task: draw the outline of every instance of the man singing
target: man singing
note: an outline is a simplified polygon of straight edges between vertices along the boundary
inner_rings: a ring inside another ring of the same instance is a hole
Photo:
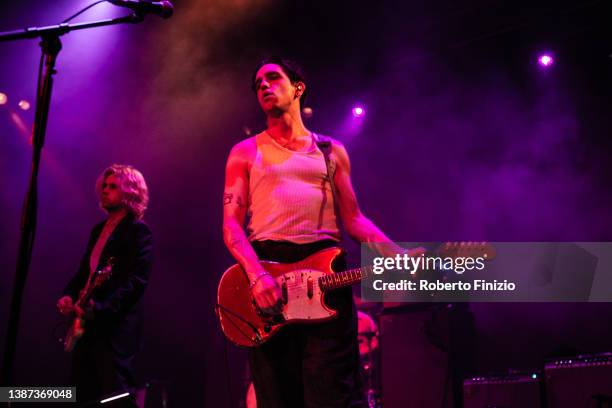
[[[101,208],[109,215],[105,221],[94,226],[77,274],[70,281],[64,291],[64,295],[57,303],[58,310],[65,315],[85,319],[84,334],[77,342],[73,352],[72,379],[79,402],[88,402],[128,392],[131,396],[115,400],[113,407],[135,407],[133,396],[135,383],[133,373],[133,360],[141,345],[143,304],[142,296],[149,279],[152,251],[152,236],[149,227],[142,221],[148,202],[148,189],[142,174],[133,167],[124,165],[112,165],[103,172],[96,184]],[[95,271],[110,266],[111,277],[94,290],[91,297],[82,307],[76,303],[82,290],[95,279]]]
[[[262,311],[269,314],[280,313],[282,291],[275,279],[262,268],[258,260],[268,260],[286,263],[296,262],[322,249],[340,245],[339,218],[350,237],[359,242],[387,244],[391,242],[360,210],[351,183],[349,157],[343,145],[337,141],[322,137],[307,129],[302,120],[301,107],[307,86],[300,69],[294,63],[278,57],[270,57],[257,66],[252,78],[252,87],[267,120],[266,130],[235,145],[227,158],[224,200],[223,236],[225,244],[246,273],[255,302]],[[326,294],[326,303],[339,312],[337,318],[329,322],[306,325],[288,325],[267,343],[250,351],[249,358],[259,408],[302,407],[358,407],[363,405],[358,375],[357,323],[351,287]],[[345,268],[345,258],[335,263],[338,269]],[[327,146],[330,150],[328,167],[324,153]],[[247,213],[250,218],[244,230]],[[398,247],[395,252],[405,252]]]

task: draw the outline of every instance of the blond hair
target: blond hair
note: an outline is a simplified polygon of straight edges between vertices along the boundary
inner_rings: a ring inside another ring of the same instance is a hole
[[[102,172],[96,183],[96,192],[100,197],[102,190],[102,185],[105,179],[111,175],[115,175],[119,180],[119,187],[122,194],[122,206],[131,213],[138,219],[142,219],[147,208],[149,197],[148,187],[141,172],[129,165],[125,165],[113,164]]]

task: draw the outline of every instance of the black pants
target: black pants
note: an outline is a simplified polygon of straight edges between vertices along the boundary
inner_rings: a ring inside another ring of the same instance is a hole
[[[87,333],[76,345],[72,362],[72,382],[76,387],[77,400],[81,406],[93,407],[98,406],[113,408],[129,408],[136,407],[133,397],[134,383],[132,364],[133,356],[121,356],[113,351],[109,340],[104,337]],[[101,405],[93,403],[107,397],[117,395],[127,391],[133,394],[129,397],[125,397],[118,400]]]
[[[333,408],[362,407],[361,383],[358,375],[359,357],[358,353],[356,309],[353,301],[351,288],[347,287],[326,295],[325,300],[328,305],[338,311],[338,316],[332,321],[317,324],[289,325],[285,327],[267,343],[250,351],[249,361],[256,393],[258,408],[309,408],[318,407]],[[338,245],[333,241],[322,241],[310,244],[300,245],[284,242],[265,241],[252,243],[260,259],[287,263],[296,262],[322,249]],[[341,256],[333,266],[336,271],[346,269],[346,260]]]

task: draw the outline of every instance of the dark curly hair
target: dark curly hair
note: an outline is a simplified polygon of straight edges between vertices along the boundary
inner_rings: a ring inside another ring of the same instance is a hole
[[[261,67],[267,64],[275,64],[281,67],[283,71],[288,77],[293,85],[297,82],[306,83],[305,77],[302,68],[294,61],[277,56],[271,56],[264,59],[258,64],[253,72],[251,79],[251,87],[254,93],[256,90],[255,84],[256,80],[256,75]],[[300,96],[300,106],[303,107],[306,100],[306,96],[308,89],[306,89],[304,93]]]

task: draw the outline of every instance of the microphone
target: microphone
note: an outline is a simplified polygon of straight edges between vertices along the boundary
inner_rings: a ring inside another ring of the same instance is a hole
[[[157,2],[152,2],[140,0],[107,0],[111,3],[117,6],[128,8],[139,14],[154,14],[163,18],[166,19],[172,16],[174,8],[171,2],[166,0]]]

